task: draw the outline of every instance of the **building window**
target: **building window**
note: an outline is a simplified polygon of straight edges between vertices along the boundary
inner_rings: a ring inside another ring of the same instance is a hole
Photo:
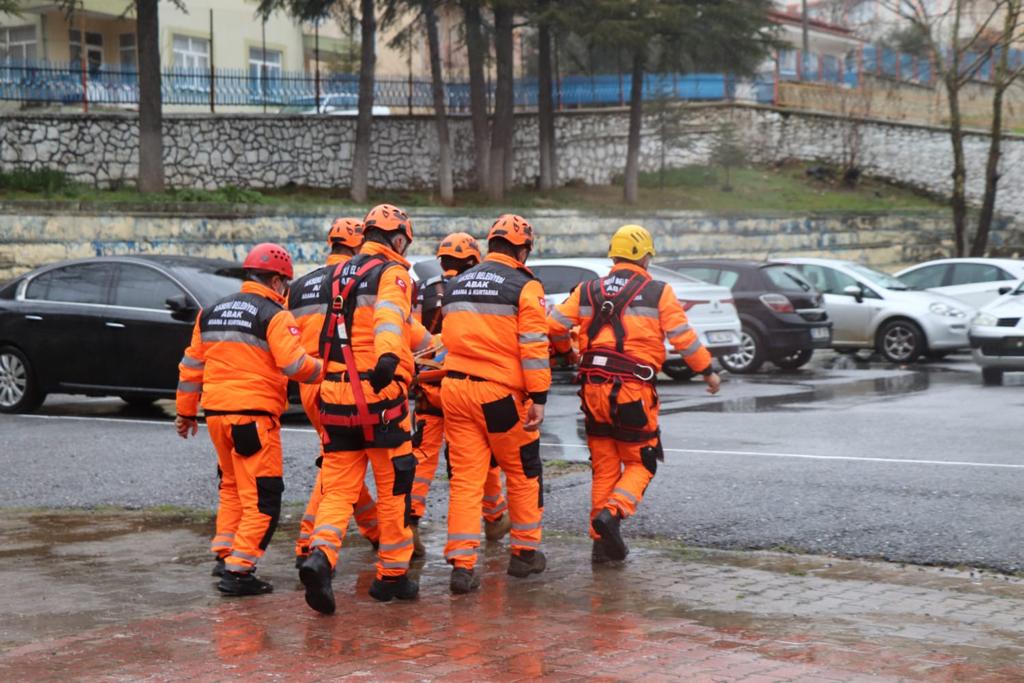
[[[779,70],[781,74],[786,75],[796,74],[797,68],[797,53],[795,49],[780,49],[778,52],[778,60]]]
[[[0,29],[0,58],[14,62],[23,62],[36,59],[36,35],[34,26],[19,27]]]
[[[120,64],[122,68],[134,70],[137,66],[136,37],[134,33],[125,33],[119,35],[119,48]]]
[[[90,72],[97,72],[103,64],[103,34],[92,32],[85,32],[85,39],[84,50]],[[78,30],[69,30],[70,58],[72,63],[77,64],[81,62],[83,52],[82,33]]]
[[[173,46],[174,66],[183,68],[208,70],[210,57],[210,45],[209,40],[187,36],[173,35]]]
[[[254,95],[267,94],[279,83],[282,72],[283,52],[253,47],[249,51],[249,69],[250,87]]]

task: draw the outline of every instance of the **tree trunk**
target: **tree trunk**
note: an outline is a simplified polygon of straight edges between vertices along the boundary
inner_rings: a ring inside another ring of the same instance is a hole
[[[433,100],[439,147],[439,188],[442,204],[452,205],[454,200],[450,137],[446,111],[444,87],[436,13],[434,7],[433,0],[422,0],[422,8],[426,24],[430,57]]]
[[[966,249],[966,222],[967,214],[966,191],[966,171],[961,114],[959,104],[959,83],[952,82],[957,78],[954,71],[947,79],[946,83],[950,114],[950,135],[953,154],[954,167],[952,173],[953,186],[951,200],[954,234],[954,257],[964,257]]]
[[[995,210],[999,178],[999,163],[1001,156],[1001,141],[1003,132],[1004,94],[1014,79],[1008,72],[1010,51],[1013,39],[1017,31],[1021,12],[1021,1],[1015,0],[1007,4],[1000,44],[999,56],[995,65],[995,73],[989,148],[986,165],[984,193],[976,231],[970,253],[971,257],[982,257],[986,252]]]
[[[624,184],[624,199],[627,204],[635,204],[638,200],[639,155],[641,139],[643,80],[645,68],[645,49],[641,47],[636,49],[633,56],[628,138],[627,158],[626,162]]]
[[[550,23],[543,15],[538,28],[538,117],[540,172],[540,188],[543,192],[557,186],[557,166],[555,152],[556,147],[552,87],[552,69]],[[549,4],[550,0],[539,0],[538,9],[542,16]]]
[[[505,158],[510,152],[514,133],[513,86],[513,10],[500,0],[494,6],[496,73],[495,102],[495,111],[492,131],[489,163],[490,171],[488,194],[491,201],[498,202],[503,201],[505,188],[512,181],[507,176],[510,159]]]
[[[466,41],[469,65],[470,95],[470,105],[473,131],[475,166],[477,186],[479,191],[486,192],[489,185],[489,157],[490,133],[488,119],[488,99],[486,82],[484,73],[487,50],[487,43],[482,32],[482,21],[479,0],[463,0],[462,5],[465,22]]]
[[[364,204],[368,198],[368,182],[372,128],[372,112],[374,101],[375,71],[375,49],[376,27],[374,0],[360,0],[361,8],[361,50],[358,101],[358,111],[355,146],[351,175],[351,195],[353,200]]]
[[[138,75],[139,85],[139,123],[138,190],[143,193],[156,193],[165,190],[165,180],[162,151],[162,105],[159,45],[159,19],[158,0],[137,0]]]

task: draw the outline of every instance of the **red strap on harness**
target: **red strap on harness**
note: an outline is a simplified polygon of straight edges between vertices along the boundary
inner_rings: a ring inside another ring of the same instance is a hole
[[[321,423],[340,426],[351,426],[362,425],[364,437],[368,442],[373,440],[373,426],[381,422],[381,417],[388,419],[386,410],[383,416],[371,415],[362,387],[350,341],[340,344],[348,378],[356,405],[357,415],[353,417],[327,416],[321,413]],[[336,339],[338,321],[344,317],[344,305],[353,289],[367,272],[373,268],[385,263],[384,259],[377,257],[368,259],[347,282],[343,290],[340,290],[340,273],[346,263],[338,264],[332,277],[332,298],[331,311],[322,352],[323,366],[323,374],[321,378],[325,375],[332,348]],[[346,419],[345,425],[332,421]]]
[[[368,425],[364,420],[368,418],[358,414],[354,416],[336,415],[321,414],[321,424],[329,426],[347,427],[362,426],[364,429],[364,437],[366,428],[371,428],[371,433],[369,438],[372,438],[372,428],[374,425],[387,423],[399,418],[403,415],[405,408],[403,405],[398,405],[385,410],[378,414],[367,414],[370,421]]]

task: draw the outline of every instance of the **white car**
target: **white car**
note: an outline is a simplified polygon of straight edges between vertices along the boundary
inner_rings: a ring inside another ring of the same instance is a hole
[[[668,283],[685,308],[688,319],[699,335],[701,341],[714,356],[733,354],[738,350],[741,326],[731,291],[728,287],[709,284],[658,266],[650,266],[649,270],[653,278]],[[549,306],[563,301],[577,285],[584,281],[606,276],[612,268],[612,260],[604,258],[554,258],[550,259],[530,259],[526,265],[543,283]],[[670,352],[663,368],[664,372],[674,378],[687,378],[693,375],[679,355],[669,348]]]
[[[1024,282],[1010,292],[1002,296],[980,310],[971,323],[969,337],[973,358],[982,369],[983,382],[987,385],[1001,385],[1004,371],[1024,371],[1024,287]]]
[[[909,363],[923,355],[938,359],[950,352],[969,347],[967,328],[976,312],[975,308],[958,300],[932,292],[911,290],[906,284],[892,276],[851,261],[819,258],[792,258],[778,260],[798,268],[807,280],[824,295],[825,306],[833,325],[832,347],[839,351],[855,351],[862,348],[875,349],[889,361],[895,363]]]
[[[350,93],[321,94],[319,108],[317,109],[316,97],[305,97],[294,100],[280,109],[279,114],[305,115],[354,116],[358,116],[358,95]],[[392,113],[389,107],[375,104],[372,108],[372,116],[387,116]]]
[[[1024,261],[1013,259],[979,258],[950,258],[930,261],[897,272],[895,276],[911,288],[921,290],[926,289],[957,299],[975,307],[984,306],[1015,288],[1018,282],[1024,278]]]

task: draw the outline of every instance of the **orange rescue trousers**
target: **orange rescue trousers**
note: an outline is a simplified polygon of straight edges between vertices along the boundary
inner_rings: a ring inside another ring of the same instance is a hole
[[[215,535],[210,548],[219,558],[224,558],[227,571],[243,573],[252,571],[271,540],[279,519],[284,486],[279,418],[272,416],[231,415],[211,415],[207,417],[208,430],[218,456],[219,498]]]
[[[364,441],[362,427],[324,427],[324,458],[320,475],[323,496],[317,511],[309,548],[323,551],[332,566],[336,566],[349,520],[364,485],[367,465],[372,466],[377,492],[377,514],[379,534],[377,578],[406,574],[413,549],[413,535],[408,523],[411,503],[409,498],[416,465],[411,446],[410,417],[407,411],[400,419],[374,428],[375,439],[368,443]],[[352,388],[347,382],[324,382],[321,386],[321,398],[334,406],[355,410]],[[361,380],[362,389],[368,404],[404,398],[404,387],[395,381],[379,394],[374,393],[368,381]]]
[[[373,544],[379,543],[379,533],[375,500],[364,482],[354,509],[353,514],[361,535]],[[295,553],[299,556],[308,555],[310,542],[318,509],[323,496],[323,489],[320,470],[318,467],[316,479],[312,488],[309,499],[300,524],[300,533],[296,543]],[[308,418],[322,439],[319,412],[319,396],[320,386],[316,384],[300,384],[299,389],[303,408]]]
[[[539,449],[539,432],[525,432],[523,425],[528,407],[526,394],[491,381],[446,377],[442,382],[441,399],[445,416],[445,435],[448,441],[451,472],[448,531],[445,558],[454,566],[472,570],[475,565],[480,539],[480,512],[492,456],[505,474],[512,527],[511,546],[513,552],[538,549],[541,543],[543,506],[542,467]]]
[[[658,423],[658,409],[656,393],[652,385],[628,382],[621,385],[617,398],[616,418],[619,426],[611,429],[600,429],[613,425],[611,405],[612,383],[584,384],[581,394],[585,412],[599,428],[593,430],[588,419],[588,445],[591,455],[592,477],[592,501],[590,519],[594,519],[604,508],[624,518],[634,515],[647,487],[654,476],[661,453],[660,439],[657,435]],[[594,432],[612,433],[620,436],[634,430],[639,435],[634,442]],[[591,526],[590,535],[595,539],[600,538]],[[654,434],[651,438],[639,438],[645,433]]]
[[[420,388],[427,393],[426,400],[421,399],[417,404],[416,429],[413,439],[414,450],[418,463],[412,491],[412,516],[420,519],[425,514],[427,497],[440,460],[440,455],[444,438],[444,416],[435,413],[440,413],[440,387],[425,385]],[[482,511],[484,519],[489,522],[494,522],[500,519],[508,508],[507,503],[502,493],[501,469],[492,461],[484,486],[483,506]],[[450,463],[448,463],[448,474],[451,479]]]

